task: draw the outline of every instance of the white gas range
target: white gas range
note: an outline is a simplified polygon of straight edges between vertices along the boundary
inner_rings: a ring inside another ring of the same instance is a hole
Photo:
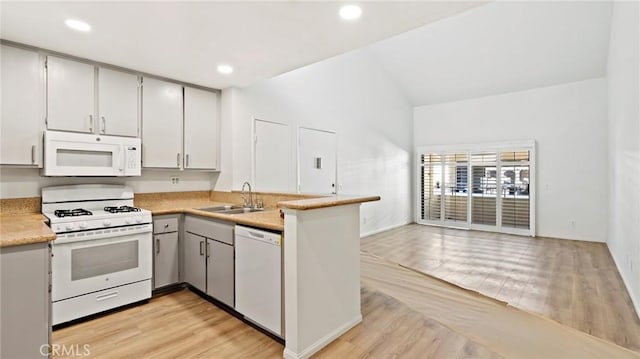
[[[151,298],[152,256],[152,219],[150,211],[133,207],[133,191],[129,187],[117,185],[74,185],[42,188],[42,212],[49,220],[49,225],[57,236],[52,247],[52,319],[54,325],[66,322],[127,304]]]

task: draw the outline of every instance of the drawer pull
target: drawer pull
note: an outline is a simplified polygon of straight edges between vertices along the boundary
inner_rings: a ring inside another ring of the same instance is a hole
[[[110,299],[118,296],[119,294],[118,290],[113,292],[96,296],[96,301],[101,301]]]
[[[169,224],[167,223],[163,225],[165,226],[164,227],[165,229],[169,227]]]

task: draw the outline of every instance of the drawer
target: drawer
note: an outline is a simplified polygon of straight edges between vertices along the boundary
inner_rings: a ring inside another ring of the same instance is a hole
[[[213,220],[189,215],[185,217],[185,231],[208,238],[232,245],[234,244],[234,223]]]
[[[153,223],[153,233],[156,234],[166,233],[173,232],[178,232],[178,217],[171,217],[169,218],[154,218]]]

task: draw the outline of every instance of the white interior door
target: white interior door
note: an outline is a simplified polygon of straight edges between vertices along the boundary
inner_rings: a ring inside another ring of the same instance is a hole
[[[298,189],[300,193],[329,194],[336,193],[336,170],[337,146],[336,133],[332,132],[301,127],[299,130],[298,146]]]
[[[288,125],[255,119],[254,126],[254,189],[261,191],[282,192],[289,191],[289,182],[291,171],[290,165],[291,151],[290,131]]]

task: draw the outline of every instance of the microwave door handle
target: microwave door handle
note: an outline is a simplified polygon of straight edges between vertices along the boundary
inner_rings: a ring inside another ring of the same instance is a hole
[[[123,175],[123,162],[127,160],[125,158],[126,154],[125,147],[123,144],[121,147],[120,145],[120,151],[121,153],[117,156],[116,156],[118,159],[118,167],[119,175]]]

